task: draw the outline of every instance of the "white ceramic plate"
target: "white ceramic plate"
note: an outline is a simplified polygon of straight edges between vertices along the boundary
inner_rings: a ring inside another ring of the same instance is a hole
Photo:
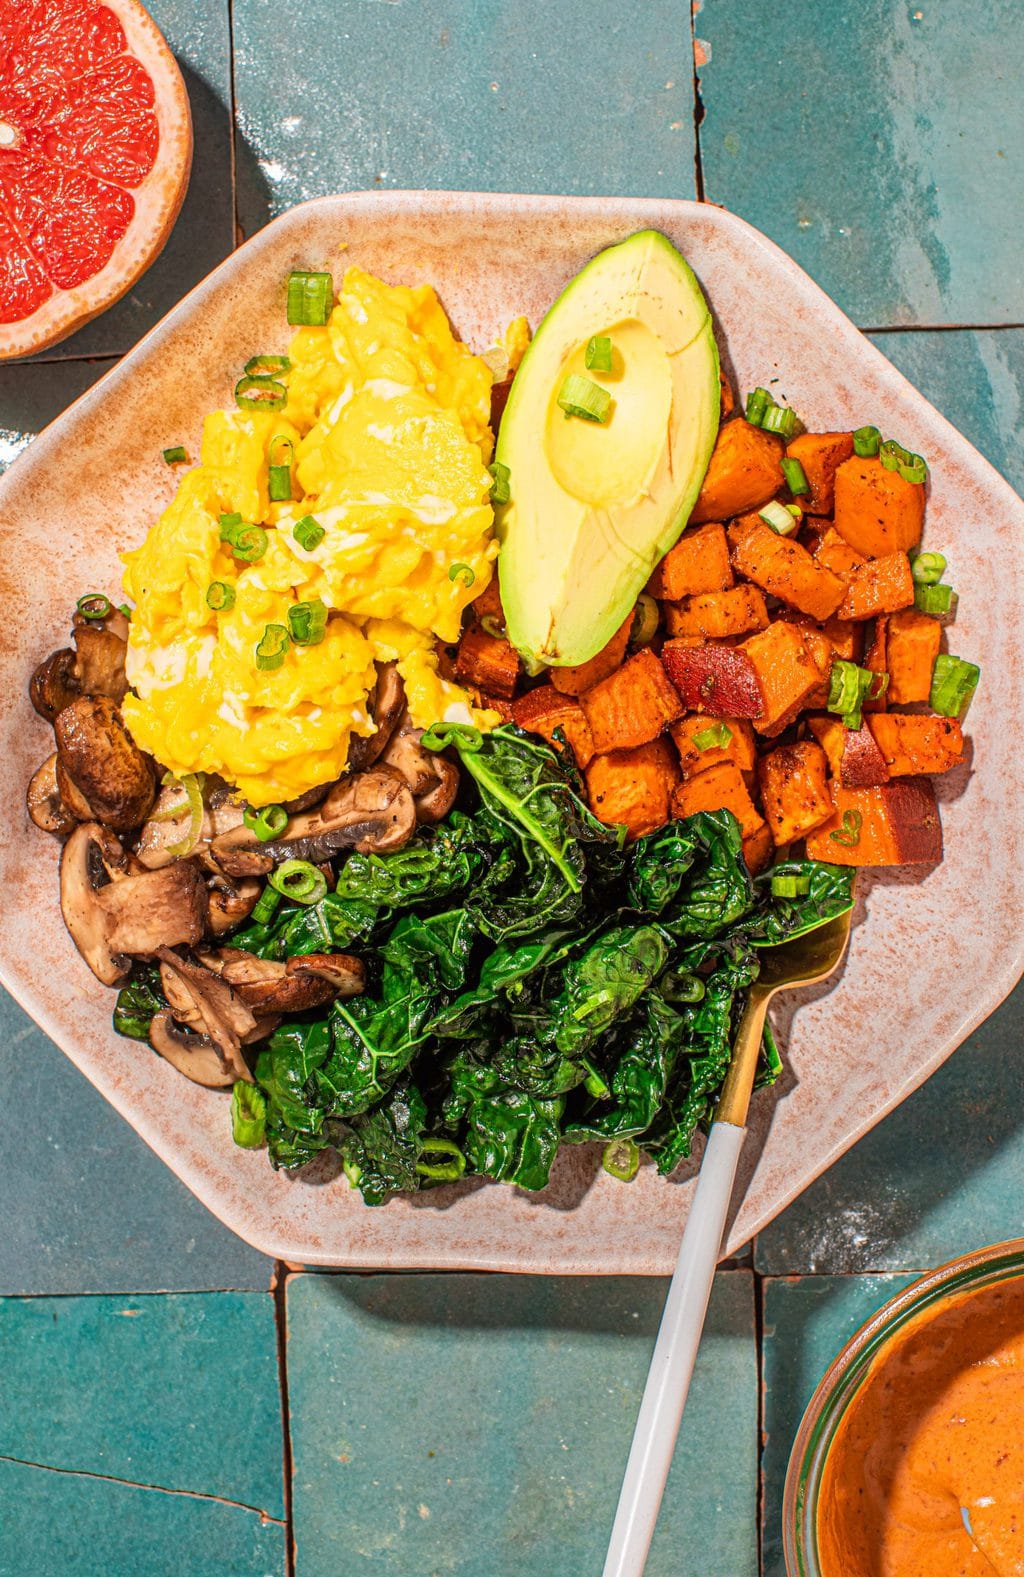
[[[460,335],[480,350],[519,312],[535,324],[563,285],[598,249],[648,225],[663,230],[692,262],[715,313],[725,364],[741,392],[759,382],[784,395],[811,428],[842,429],[871,422],[928,458],[932,469],[925,542],[947,553],[961,600],[950,648],[983,664],[983,678],[967,724],[974,751],[966,766],[938,781],[947,851],[943,865],[924,875],[885,873],[861,879],[857,925],[843,975],[826,987],[790,994],[774,1017],[787,1067],[777,1088],[756,1096],[729,1249],[738,1247],[937,1067],[1010,991],[1024,964],[1019,846],[1024,800],[1017,748],[1024,707],[1024,643],[1021,638],[1023,505],[987,462],[924,400],[792,261],[747,224],[717,208],[688,202],[430,193],[371,193],[322,199],[289,211],[234,254],[22,454],[0,483],[0,521],[9,613],[0,630],[6,682],[0,702],[0,738],[12,811],[0,830],[0,870],[5,901],[0,973],[11,992],[198,1197],[229,1226],[264,1252],[291,1262],[389,1268],[476,1268],[551,1273],[666,1273],[672,1268],[695,1171],[670,1184],[648,1167],[627,1187],[599,1172],[594,1148],[563,1152],[550,1187],[539,1197],[478,1181],[369,1209],[339,1176],[312,1181],[272,1173],[264,1155],[234,1148],[225,1096],[189,1084],[145,1047],[117,1038],[109,1025],[113,999],[80,961],[59,917],[56,844],[31,826],[22,808],[24,784],[53,741],[25,694],[31,670],[48,651],[66,643],[70,611],[82,591],[118,585],[117,552],[137,542],[172,495],[177,476],[160,458],[163,447],[183,442],[197,454],[203,413],[230,399],[238,369],[253,352],[285,349],[284,280],[292,267],[361,265],[395,283],[434,282]]]

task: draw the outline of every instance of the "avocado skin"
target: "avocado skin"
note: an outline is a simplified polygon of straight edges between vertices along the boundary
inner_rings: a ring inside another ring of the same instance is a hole
[[[495,456],[510,472],[510,503],[497,511],[500,586],[510,640],[529,662],[574,667],[596,654],[619,628],[657,563],[682,533],[706,472],[718,430],[720,409],[719,364],[709,309],[692,270],[674,246],[658,232],[647,229],[601,252],[570,282],[546,314],[516,374],[499,431]],[[615,401],[606,426],[566,417],[557,405],[557,394],[570,370],[607,386]],[[615,353],[612,375],[584,370],[585,347],[595,334],[608,334]]]

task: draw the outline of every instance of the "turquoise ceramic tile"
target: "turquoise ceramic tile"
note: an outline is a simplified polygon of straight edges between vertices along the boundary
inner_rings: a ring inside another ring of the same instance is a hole
[[[788,1280],[768,1280],[764,1286],[762,1355],[763,1367],[762,1541],[763,1577],[786,1577],[781,1538],[782,1498],[790,1453],[803,1412],[830,1361],[865,1320],[912,1280],[911,1276],[885,1275],[850,1277],[818,1277]]]
[[[284,1514],[281,1466],[282,1426],[274,1305],[270,1294],[220,1293],[163,1296],[0,1299],[0,1371],[3,1375],[3,1406],[0,1410],[0,1457],[71,1471],[97,1474],[141,1484],[229,1499],[282,1519]]]
[[[649,0],[644,6],[621,6],[609,0],[482,0],[421,0],[415,5],[353,0],[308,0],[300,6],[268,6],[264,0],[235,0],[233,9],[240,219],[246,234],[299,200],[329,193],[379,187],[683,196],[694,196],[693,73],[689,5],[683,0]]]
[[[1024,122],[1018,108],[1024,49],[1019,0],[991,0],[982,10],[929,0],[830,0],[796,0],[766,7],[762,0],[706,0],[695,20],[706,62],[699,73],[704,115],[699,136],[706,196],[738,213],[776,240],[862,325],[1024,322],[1024,256],[1019,245],[1019,219],[1024,201]]]
[[[13,462],[35,436],[114,365],[113,358],[54,362],[0,364],[0,475]]]
[[[212,1500],[137,1488],[89,1477],[60,1473],[0,1460],[0,1577],[141,1577],[286,1577],[285,1530],[281,1524],[262,1519],[257,1512]]]
[[[301,1276],[288,1281],[288,1363],[294,1469],[293,1494],[298,1577],[377,1573],[405,1577],[547,1577],[600,1571],[666,1286],[661,1280],[427,1276]],[[720,1274],[646,1577],[755,1577],[755,1509],[757,1397],[751,1276],[738,1271]]]
[[[757,1240],[756,1267],[770,1274],[928,1268],[968,1250],[1021,1234],[1024,1191],[1024,1114],[1021,1109],[1021,1048],[1024,1043],[1024,986],[1016,993],[916,1092],[799,1197]]]
[[[0,1293],[45,1293],[243,1288],[268,1289],[273,1264],[224,1227],[186,1189],[56,1047],[4,993],[0,992],[0,1153],[4,1155],[3,1229],[0,1233]]]
[[[125,352],[230,252],[235,242],[232,158],[230,24],[230,0],[147,0],[147,8],[164,34],[182,68],[192,111],[194,152],[190,184],[179,218],[163,252],[121,301],[66,340],[42,353],[46,359]]]
[[[1019,492],[1024,492],[1024,450],[1019,439],[1024,422],[1024,331],[1010,328],[995,330],[906,331],[875,334],[870,337],[879,349],[959,428]]]

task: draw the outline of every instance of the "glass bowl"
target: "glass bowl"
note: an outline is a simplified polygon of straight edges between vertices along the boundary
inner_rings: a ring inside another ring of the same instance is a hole
[[[818,1556],[817,1531],[818,1501],[824,1466],[841,1420],[855,1397],[874,1359],[896,1333],[924,1310],[934,1307],[952,1293],[977,1290],[1024,1274],[1024,1237],[982,1248],[931,1271],[887,1302],[859,1329],[832,1362],[819,1383],[800,1423],[788,1466],[783,1505],[783,1537],[787,1577],[822,1577]]]

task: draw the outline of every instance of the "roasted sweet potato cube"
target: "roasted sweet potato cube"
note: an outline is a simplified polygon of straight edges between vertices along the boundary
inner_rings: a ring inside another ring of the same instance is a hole
[[[494,711],[498,713],[502,722],[514,722],[512,703],[506,698],[493,695],[472,686],[470,690],[471,697],[480,708]]]
[[[470,605],[471,612],[478,623],[487,618],[494,621],[496,627],[503,628],[505,624],[505,617],[501,599],[498,575],[494,573],[487,585]]]
[[[894,553],[868,561],[855,572],[847,586],[846,593],[837,611],[837,617],[848,620],[860,620],[904,609],[912,605],[914,600],[914,586],[909,559],[904,551]]]
[[[879,458],[854,456],[839,466],[835,474],[834,517],[837,531],[854,550],[869,558],[881,558],[896,552],[907,552],[918,545],[922,534],[925,500],[925,484],[906,482],[898,472],[885,468]]]
[[[821,565],[798,542],[777,533],[763,522],[748,531],[732,551],[733,565],[740,574],[782,601],[817,620],[825,619],[834,613],[844,597],[844,583]]]
[[[744,860],[751,874],[756,875],[768,864],[774,851],[774,845],[770,829],[763,822],[761,827],[751,835],[743,839],[742,848]]]
[[[800,461],[810,488],[809,493],[798,497],[807,510],[815,514],[826,515],[831,513],[833,507],[835,474],[838,466],[853,455],[853,433],[843,432],[810,433],[805,432],[792,439],[787,446],[787,457]]]
[[[809,715],[806,721],[810,732],[825,752],[828,762],[830,775],[836,779],[840,778],[846,731],[837,715]]]
[[[884,617],[876,620],[871,628],[871,637],[866,645],[863,666],[873,673],[884,674],[888,673],[888,645],[887,641],[888,621]],[[888,685],[878,695],[863,702],[862,710],[866,712],[878,712],[887,710],[889,696]]]
[[[580,703],[590,726],[595,753],[635,748],[657,737],[669,723],[676,721],[683,713],[683,705],[658,658],[648,647],[636,654],[614,673],[584,694]]]
[[[863,555],[854,551],[839,534],[830,522],[827,529],[818,537],[812,551],[817,562],[846,584],[854,574],[867,560]]]
[[[864,625],[853,622],[841,620],[834,616],[822,622],[813,620],[808,616],[794,611],[786,613],[787,621],[804,629],[811,628],[819,631],[828,641],[835,657],[856,663],[860,662],[864,645]]]
[[[559,742],[554,738],[556,728],[562,730],[580,769],[585,769],[594,754],[594,746],[589,724],[578,700],[557,691],[549,684],[544,684],[528,692],[514,701],[511,708],[513,720],[523,728],[539,734],[557,747]]]
[[[724,761],[731,761],[743,772],[754,771],[756,759],[754,733],[748,720],[739,718],[718,719],[709,715],[700,713],[687,716],[671,726],[670,732],[679,754],[683,776],[688,777]],[[713,746],[702,750],[694,743],[696,737],[723,722],[729,728],[731,738],[724,747]]]
[[[767,627],[769,617],[763,593],[754,586],[742,585],[724,591],[686,598],[674,610],[670,621],[671,634],[679,636],[695,635],[705,638],[723,638],[742,635]]]
[[[490,636],[478,626],[471,626],[462,633],[455,668],[457,678],[464,683],[475,686],[481,690],[508,699],[513,695],[519,672],[519,659],[517,653],[507,640]]]
[[[552,667],[548,676],[555,688],[563,693],[575,696],[581,695],[619,668],[624,660],[634,616],[632,611],[609,642],[592,658],[579,666]]]
[[[832,815],[832,806],[827,780],[827,757],[821,746],[812,741],[802,741],[792,745],[780,747],[761,757],[758,763],[758,777],[765,817],[776,846],[792,843]]]
[[[720,368],[719,374],[720,386],[720,417],[723,421],[732,414],[735,408],[735,398],[732,386],[724,371]]]
[[[886,763],[890,777],[943,773],[961,764],[963,757],[963,738],[960,722],[951,718],[889,713],[871,716],[868,724]]]
[[[675,752],[667,740],[659,739],[635,749],[617,751],[594,757],[586,769],[585,775],[590,806],[595,816],[607,825],[626,825],[631,840],[655,830],[669,820],[672,795],[679,782],[680,771]]]
[[[868,723],[864,722],[859,729],[843,729],[843,744],[839,775],[841,783],[847,787],[871,787],[887,782],[890,775],[886,762]]]
[[[780,619],[740,645],[734,654],[747,658],[752,665],[763,700],[762,708],[753,718],[753,726],[760,733],[771,736],[782,731],[808,703],[809,698],[822,686],[822,671],[813,646],[808,638],[812,633]]]
[[[942,627],[937,619],[909,608],[886,617],[887,666],[890,677],[888,695],[893,704],[899,705],[929,701],[935,659],[940,651]]]
[[[755,717],[763,710],[763,698],[753,662],[738,649],[724,646],[690,644],[690,638],[665,641],[661,655],[663,665],[686,710],[702,712],[716,718]]]
[[[829,786],[834,808],[831,818],[809,834],[806,841],[808,858],[856,867],[938,863],[942,857],[942,832],[934,790],[929,778],[912,777],[871,788],[846,788],[834,780]]]
[[[681,819],[701,811],[729,810],[736,816],[745,838],[755,835],[763,825],[763,818],[752,801],[742,774],[734,763],[727,761],[685,780],[676,790],[672,799],[672,815]]]
[[[657,598],[673,601],[686,597],[721,591],[733,587],[734,581],[724,526],[717,524],[709,524],[697,529],[687,530],[654,570],[646,588],[649,594]]]
[[[690,517],[690,524],[724,521],[765,504],[782,486],[780,463],[784,450],[783,439],[748,423],[743,418],[734,418],[722,426],[699,494]]]

